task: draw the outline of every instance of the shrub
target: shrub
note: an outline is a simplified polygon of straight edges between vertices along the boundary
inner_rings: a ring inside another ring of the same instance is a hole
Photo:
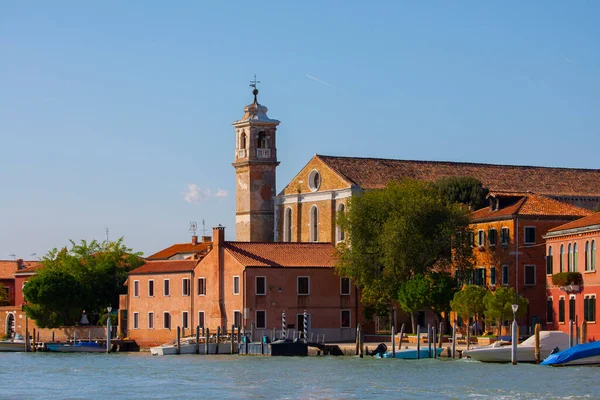
[[[582,281],[582,275],[578,272],[563,272],[561,273],[557,273],[552,276],[552,284],[558,286],[562,286],[574,284],[579,285]]]

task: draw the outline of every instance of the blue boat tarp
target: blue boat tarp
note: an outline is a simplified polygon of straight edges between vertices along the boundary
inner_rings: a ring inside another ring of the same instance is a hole
[[[600,356],[600,341],[577,345],[549,356],[540,365],[562,365],[571,362],[591,357]]]

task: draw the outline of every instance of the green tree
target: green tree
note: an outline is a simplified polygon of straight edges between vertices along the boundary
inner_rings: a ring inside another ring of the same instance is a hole
[[[468,242],[469,222],[469,210],[462,205],[448,202],[431,182],[404,180],[390,183],[385,189],[368,191],[352,197],[349,201],[347,213],[338,214],[338,224],[349,233],[349,243],[338,246],[338,257],[337,270],[339,274],[351,277],[361,290],[361,299],[366,316],[388,314],[402,285],[418,274],[425,275],[432,271],[448,271],[454,264],[460,271],[473,268],[473,251]]]
[[[129,271],[145,263],[138,253],[134,253],[122,243],[122,238],[114,242],[82,241],[79,245],[71,241],[72,249],[52,250],[42,260],[43,269],[41,267],[23,289],[25,299],[28,303],[26,310],[28,316],[35,320],[38,326],[51,328],[63,325],[72,325],[79,321],[83,308],[87,311],[89,322],[96,323],[106,306],[118,307],[118,295],[127,292],[123,285]]]
[[[436,321],[438,321],[442,313],[447,315],[451,309],[451,302],[456,294],[460,289],[456,280],[450,274],[443,272],[434,272],[429,275],[431,283],[430,289],[431,305],[432,310],[437,314]]]
[[[449,177],[447,178],[442,178],[436,181],[435,184],[438,189],[447,200],[452,203],[456,202],[468,205],[474,210],[476,210],[486,206],[489,190],[483,186],[481,182],[475,178],[471,177]]]
[[[488,292],[484,287],[476,285],[469,285],[464,287],[461,291],[456,292],[453,299],[450,303],[451,309],[455,312],[467,323],[471,317],[475,317],[478,320],[484,314],[485,308],[483,300]]]
[[[0,306],[3,306],[10,305],[10,301],[8,296],[8,292],[4,287],[0,287]]]
[[[517,316],[521,317],[527,313],[528,300],[515,292],[514,288],[499,288],[494,293],[488,292],[483,299],[485,310],[485,315],[488,320],[495,321],[498,328],[498,334],[501,335],[501,327],[502,321],[509,320],[513,318],[512,304],[518,304],[519,306]]]

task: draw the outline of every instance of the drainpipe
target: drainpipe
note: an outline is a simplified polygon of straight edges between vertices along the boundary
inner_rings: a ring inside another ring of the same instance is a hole
[[[516,217],[516,234],[515,232],[516,238],[516,252],[515,250],[516,258],[516,293],[519,294],[519,242],[519,228],[518,217]]]

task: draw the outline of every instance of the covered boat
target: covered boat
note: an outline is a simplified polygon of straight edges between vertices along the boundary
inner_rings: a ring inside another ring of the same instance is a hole
[[[107,348],[95,342],[80,342],[73,345],[69,344],[47,344],[48,351],[59,352],[75,352],[96,353],[105,352]]]
[[[502,341],[498,341],[488,346],[478,347],[463,351],[463,356],[469,357],[475,360],[485,362],[507,363],[511,361],[512,347],[510,342]],[[544,359],[550,355],[552,351],[557,348],[560,350],[569,348],[569,336],[563,332],[559,331],[540,331],[540,359]],[[532,336],[527,339],[517,346],[517,362],[531,363],[536,362],[535,357],[535,336]]]
[[[600,364],[600,341],[577,345],[562,351],[551,354],[540,364],[544,365],[559,366],[584,365],[595,365]]]

